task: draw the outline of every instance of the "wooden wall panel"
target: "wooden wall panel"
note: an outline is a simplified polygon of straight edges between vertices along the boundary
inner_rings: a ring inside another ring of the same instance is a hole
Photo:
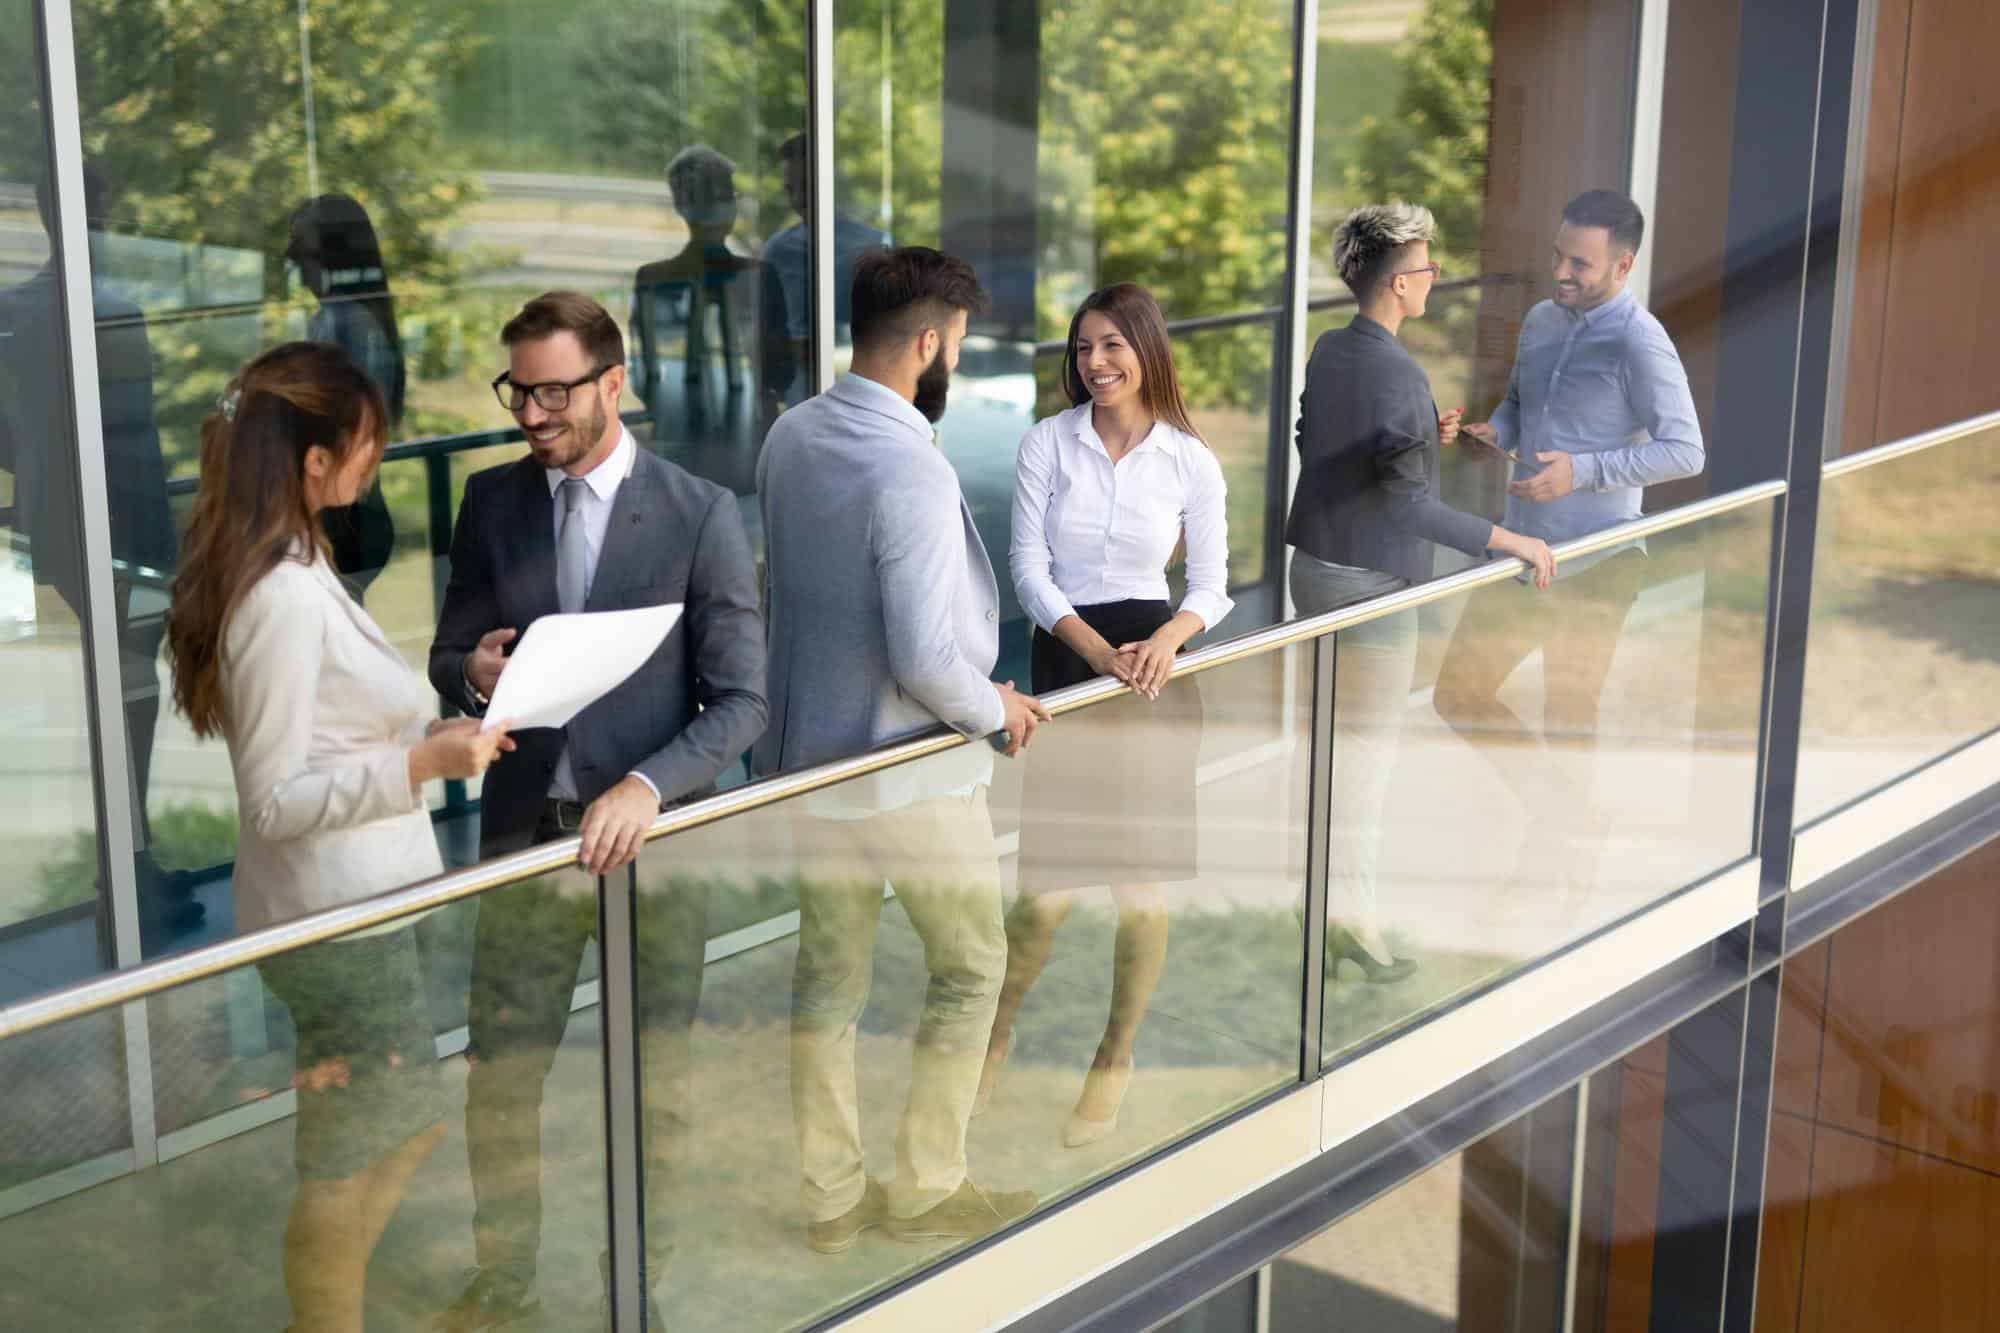
[[[1849,926],[1835,938],[1828,974],[1825,1037],[1817,1115],[1821,1122],[1989,1171],[2000,1172],[2000,891],[2000,843],[1993,843]]]
[[[1853,1333],[1857,1330],[1935,1330],[1939,1333],[1992,1333],[2000,1328],[2000,1177],[1834,1130],[1821,1129],[1814,1144],[1806,1255],[1796,1329],[1801,1333]]]
[[[1855,210],[1854,265],[1849,296],[1850,347],[1843,408],[1841,453],[1856,452],[1877,442],[1876,418],[1881,376],[1880,360],[1888,286],[1888,261],[1895,209],[1897,151],[1900,145],[1906,68],[1913,0],[1879,0],[1870,78],[1870,95],[1862,130],[1865,136],[1860,199]]]
[[[1845,452],[1887,442],[2000,407],[2000,309],[2000,246],[2000,98],[1993,72],[2000,64],[2000,7],[1987,0],[1883,0],[1869,108],[1865,179],[1843,437]]]
[[[1672,337],[1687,373],[1708,449],[1727,449],[1730,441],[1718,434],[1713,413],[1721,338],[1722,294],[1731,168],[1730,154],[1717,149],[1734,138],[1742,0],[1674,0],[1669,9],[1659,168],[1654,212],[1647,225],[1653,275],[1648,305]],[[1705,475],[1650,488],[1646,508],[1657,511],[1700,498],[1709,492]]]
[[[1823,941],[1786,962],[1782,973],[1779,1017],[1775,1040],[1773,1110],[1811,1118],[1816,1108],[1828,962],[1833,941]]]
[[[1650,1323],[1654,1249],[1660,1187],[1661,1150],[1667,1112],[1666,1079],[1668,1038],[1663,1035],[1632,1052],[1623,1060],[1612,1209],[1612,1234],[1605,1287],[1604,1316],[1597,1333],[1646,1333]]]
[[[1492,29],[1493,65],[1481,270],[1488,280],[1481,290],[1470,412],[1482,420],[1505,392],[1522,317],[1547,291],[1550,247],[1563,205],[1576,194],[1593,187],[1625,188],[1628,178],[1637,29],[1637,0],[1496,0]]]
[[[1811,1156],[1816,1128],[1809,1119],[1779,1112],[1772,1118],[1766,1153],[1765,1199],[1761,1226],[1754,1327],[1757,1333],[1790,1333],[1798,1327],[1806,1251],[1811,1179]]]

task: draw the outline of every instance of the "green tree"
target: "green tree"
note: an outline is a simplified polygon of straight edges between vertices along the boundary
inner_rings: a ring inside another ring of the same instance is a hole
[[[262,257],[263,297],[279,298],[290,214],[313,190],[349,192],[368,209],[382,243],[385,265],[400,295],[451,282],[456,263],[444,243],[450,220],[472,195],[472,183],[446,153],[439,97],[473,46],[464,6],[396,0],[313,0],[303,18],[311,47],[310,100],[298,9],[237,0],[78,0],[74,10],[83,144],[86,158],[103,173],[112,192],[112,229],[179,245],[189,270],[200,272],[197,246],[250,252]],[[154,321],[150,329],[156,368],[157,414],[171,462],[191,463],[198,424],[247,347],[241,320]],[[258,318],[267,342],[289,327],[287,307],[267,304]],[[184,279],[188,305],[212,300],[195,279]]]
[[[1356,155],[1346,172],[1349,190],[1356,198],[1409,200],[1429,206],[1437,218],[1440,236],[1432,254],[1461,274],[1476,271],[1483,216],[1492,58],[1491,38],[1492,0],[1431,0],[1396,53],[1402,82],[1393,116],[1364,119]]]
[[[1155,0],[1140,17],[1118,0],[1077,0],[1044,10],[1040,168],[1042,260],[1038,297],[1043,338],[1063,337],[1075,305],[1091,286],[1136,281],[1151,289],[1170,318],[1232,312],[1277,302],[1285,266],[1286,162],[1290,105],[1290,9],[1261,0]],[[1251,406],[1269,379],[1272,334],[1267,325],[1199,335],[1198,350],[1185,347],[1178,361],[1190,398],[1203,405]]]

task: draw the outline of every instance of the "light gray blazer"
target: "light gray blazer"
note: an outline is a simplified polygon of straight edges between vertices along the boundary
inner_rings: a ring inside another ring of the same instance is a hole
[[[422,793],[408,782],[407,753],[437,713],[432,693],[316,552],[309,563],[301,556],[284,560],[255,584],[225,625],[222,664],[224,731],[238,792],[240,835],[232,882],[237,928],[250,930],[396,888],[441,873],[442,863]]]
[[[995,576],[952,467],[933,443],[930,423],[900,394],[865,378],[845,374],[829,391],[784,412],[767,436],[759,466],[759,489],[767,547],[769,726],[753,752],[754,770],[766,775],[848,757],[932,728],[940,721],[971,737],[991,733],[1004,725],[1004,710],[988,677],[998,656],[998,593]],[[865,814],[989,780],[993,751],[977,745],[844,786],[815,805],[823,813]]]

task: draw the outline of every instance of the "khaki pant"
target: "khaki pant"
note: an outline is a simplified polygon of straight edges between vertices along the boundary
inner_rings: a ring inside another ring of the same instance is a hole
[[[800,814],[793,823],[800,878],[801,927],[792,1003],[792,1101],[802,1166],[802,1200],[810,1221],[838,1218],[861,1201],[866,1185],[856,1074],[857,1025],[869,997],[885,879],[890,884],[923,945],[929,980],[913,1053],[910,1088],[896,1140],[897,1176],[888,1184],[889,1208],[898,1217],[915,1217],[950,1196],[966,1178],[966,1131],[1006,966],[1000,880],[985,787],[968,794],[939,797],[859,820],[831,820]]]

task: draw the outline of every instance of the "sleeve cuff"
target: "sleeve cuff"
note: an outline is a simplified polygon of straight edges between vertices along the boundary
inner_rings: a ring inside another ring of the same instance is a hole
[[[385,808],[375,818],[414,812],[426,808],[422,785],[409,782],[409,748],[404,748],[383,756],[374,777],[373,785]]]
[[[980,734],[989,735],[1003,730],[1006,724],[1006,712],[997,685],[990,692],[990,712]]]
[[[1201,619],[1204,632],[1213,630],[1230,612],[1235,604],[1224,593],[1205,591],[1190,591],[1184,596],[1178,610],[1190,613]]]
[[[1600,461],[1596,455],[1571,453],[1570,460],[1572,471],[1572,490],[1576,492],[1597,491],[1601,483],[1601,470]]]
[[[1024,600],[1031,617],[1040,628],[1053,635],[1055,625],[1061,620],[1076,613],[1071,604],[1051,584],[1047,590],[1034,590],[1029,598]]]
[[[659,788],[655,782],[644,773],[636,769],[629,772],[627,776],[637,778],[653,793],[656,803],[664,804]]]
[[[471,683],[467,669],[468,656],[461,658],[459,674],[465,702],[468,706],[467,710],[471,715],[480,716],[484,713],[486,704]]]

